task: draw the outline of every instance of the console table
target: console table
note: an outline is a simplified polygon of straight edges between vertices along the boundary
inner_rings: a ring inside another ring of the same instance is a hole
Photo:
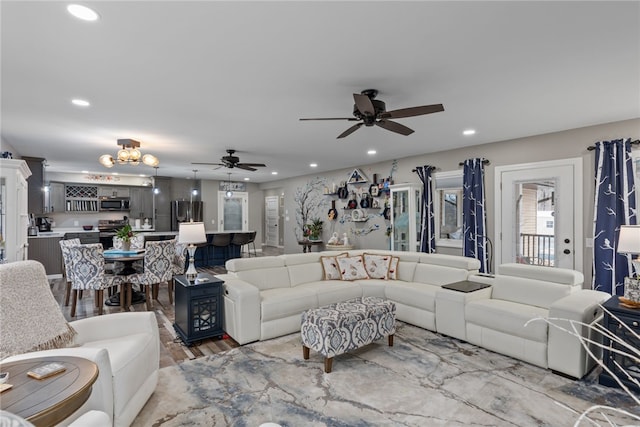
[[[462,340],[466,340],[465,306],[468,302],[476,299],[487,298],[491,295],[491,287],[489,283],[483,283],[468,281],[467,280],[444,285],[436,291],[435,302],[436,308],[435,312],[436,322],[438,326],[438,332]]]
[[[603,320],[603,326],[613,334],[636,348],[640,348],[640,340],[633,335],[623,324],[627,326],[637,334],[640,334],[640,309],[627,308],[619,304],[618,296],[613,296],[602,306],[612,314],[605,312]],[[624,368],[628,374],[634,377],[635,379],[640,380],[640,366],[637,361],[630,357],[623,356],[612,351],[609,349],[623,349],[622,346],[605,337],[603,343],[605,347],[603,354],[603,361],[608,368],[631,390],[640,392],[640,388],[626,378],[626,374],[622,373],[620,369],[615,366],[614,361]],[[603,370],[599,377],[600,384],[612,387],[619,387],[615,379]],[[619,320],[614,319],[612,315],[616,316]]]
[[[185,275],[175,276],[175,319],[174,328],[185,344],[190,345],[196,341],[217,336],[221,338],[224,334],[223,325],[224,314],[223,309],[223,281],[207,273],[199,273],[195,281],[190,282]]]

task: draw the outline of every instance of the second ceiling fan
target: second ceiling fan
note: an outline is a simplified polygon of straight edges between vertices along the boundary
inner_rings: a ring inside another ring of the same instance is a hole
[[[390,131],[404,135],[409,135],[415,131],[403,125],[387,119],[395,119],[429,114],[444,111],[443,104],[436,104],[398,109],[387,112],[385,102],[374,99],[379,92],[375,89],[367,89],[358,94],[353,94],[355,103],[353,109],[353,117],[345,118],[301,118],[300,121],[315,120],[336,120],[361,121],[343,132],[337,138],[344,138],[357,130],[363,125],[368,127],[376,125]]]
[[[228,155],[222,157],[220,163],[194,162],[190,164],[199,165],[213,165],[221,167],[233,168],[237,168],[250,171],[257,171],[256,167],[266,167],[266,165],[261,163],[241,163],[239,158],[233,154],[237,151],[233,149],[226,149]]]

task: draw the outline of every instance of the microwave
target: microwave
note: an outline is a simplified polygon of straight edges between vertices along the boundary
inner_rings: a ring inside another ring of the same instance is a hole
[[[99,201],[99,211],[130,211],[130,198],[101,198]]]

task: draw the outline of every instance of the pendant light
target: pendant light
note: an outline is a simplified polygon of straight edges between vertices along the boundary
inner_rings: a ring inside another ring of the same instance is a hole
[[[198,194],[198,190],[196,182],[196,174],[198,170],[194,168],[193,173],[194,173],[193,180],[194,186],[191,191],[191,195],[193,196],[197,196]]]
[[[233,191],[231,190],[231,186],[230,177],[231,173],[228,173],[228,181],[227,190],[225,194],[227,198],[231,198],[233,195]]]
[[[153,194],[156,195],[160,194],[160,190],[157,186],[158,168],[159,168],[158,166],[154,166],[155,172],[155,176],[153,190]]]

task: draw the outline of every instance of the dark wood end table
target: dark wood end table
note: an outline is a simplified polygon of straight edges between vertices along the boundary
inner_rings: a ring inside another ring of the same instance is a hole
[[[87,359],[68,356],[57,356],[28,359],[6,363],[0,365],[1,372],[9,372],[8,384],[13,384],[12,388],[3,392],[0,397],[0,409],[8,411],[25,419],[38,427],[56,425],[69,416],[84,404],[91,394],[92,386],[96,380],[99,372],[96,364]],[[52,362],[60,363],[66,367],[66,371],[41,380],[28,377],[27,372],[35,368]]]

